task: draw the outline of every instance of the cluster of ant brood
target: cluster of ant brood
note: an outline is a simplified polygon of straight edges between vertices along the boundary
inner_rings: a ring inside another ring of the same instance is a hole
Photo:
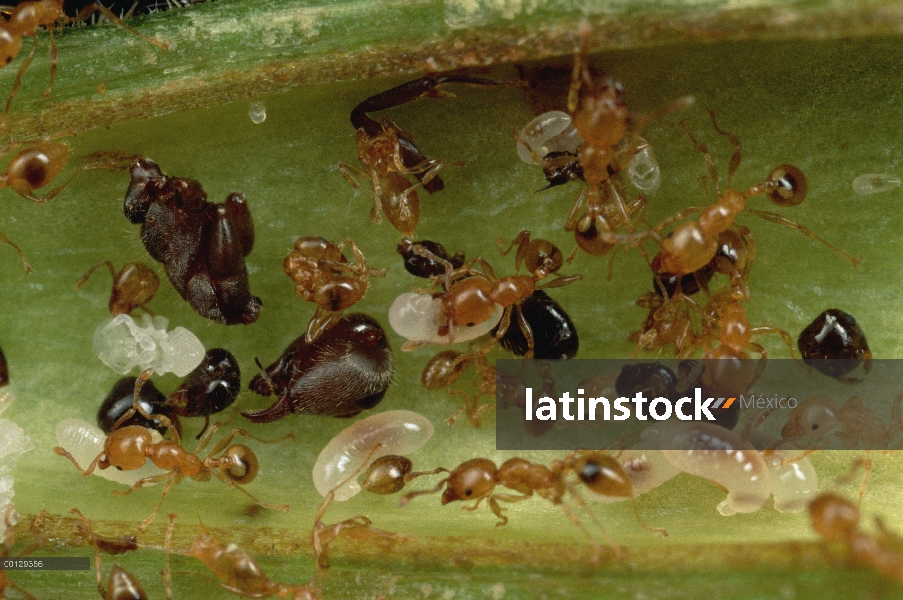
[[[419,79],[368,98],[351,112],[361,167],[342,162],[340,172],[354,187],[372,195],[371,221],[386,219],[404,236],[398,247],[408,273],[432,280],[432,291],[403,293],[388,311],[393,329],[409,341],[403,348],[473,342],[469,351],[442,350],[428,362],[421,378],[425,390],[448,388],[472,367],[476,394],[450,390],[466,399],[460,411],[477,427],[488,405],[479,396],[496,394],[495,370],[486,357],[497,345],[526,359],[576,357],[579,337],[569,315],[543,289],[577,283],[583,276],[557,273],[581,251],[601,257],[620,247],[646,252],[647,242],[659,246],[650,262],[654,287],[636,302],[649,312],[635,339],[636,353],[672,349],[677,357],[746,358],[767,353],[752,337],[778,333],[794,355],[791,335],[774,327],[751,327],[744,313],[755,249],[752,231],[734,221],[743,211],[791,228],[824,243],[855,264],[859,261],[786,217],[748,207],[747,200],[763,194],[780,207],[802,203],[808,190],[805,175],[793,165],[779,165],[765,180],[741,192],[731,187],[740,159],[740,140],[711,123],[735,148],[722,192],[713,158],[685,126],[689,138],[704,157],[716,199],[708,207],[687,209],[642,231],[645,194],[628,197],[627,181],[647,192],[661,179],[652,149],[641,134],[645,125],[661,114],[689,106],[691,99],[681,99],[648,116],[629,112],[619,82],[594,79],[586,64],[587,44],[577,56],[566,112],[543,113],[516,135],[522,159],[541,166],[549,186],[585,182],[563,228],[574,233],[577,248],[567,259],[554,244],[523,231],[512,241],[498,240],[502,256],[515,251],[515,274],[499,277],[487,259],[448,253],[437,241],[413,241],[420,213],[419,188],[433,194],[443,189],[439,159],[429,159],[399,123],[367,115],[436,94],[446,84],[497,86],[505,82],[454,75]],[[442,504],[473,499],[472,511],[485,499],[502,526],[508,521],[500,503],[518,502],[537,495],[562,508],[591,541],[598,561],[602,549],[566,500],[576,503],[609,541],[617,556],[622,552],[587,507],[585,500],[631,500],[683,471],[711,479],[728,490],[721,514],[756,511],[773,493],[778,511],[802,511],[817,492],[817,478],[803,451],[775,449],[789,443],[814,446],[833,427],[847,444],[891,439],[900,418],[887,428],[853,397],[840,408],[826,397],[807,400],[792,414],[779,440],[764,438],[751,421],[741,434],[719,426],[692,424],[650,430],[661,450],[624,450],[613,456],[600,451],[574,451],[547,466],[515,457],[499,465],[486,458],[473,458],[450,470],[442,467],[416,473],[408,456],[425,444],[434,430],[428,420],[410,411],[390,411],[356,422],[325,447],[313,470],[314,483],[325,499],[313,522],[317,572],[307,585],[285,585],[267,579],[251,556],[203,531],[184,554],[202,560],[226,590],[248,597],[317,598],[321,593],[329,543],[347,529],[371,526],[365,516],[326,526],[321,521],[333,499],[346,500],[360,490],[356,477],[364,472],[364,490],[394,494],[421,477],[447,473],[433,488],[404,494],[401,505],[420,495],[442,492]],[[289,510],[287,506],[265,504],[239,486],[254,480],[260,466],[250,447],[232,443],[237,435],[270,444],[241,428],[232,431],[201,456],[219,428],[208,419],[234,403],[241,383],[237,361],[226,349],[204,350],[197,338],[167,333],[165,320],[136,325],[129,314],[151,302],[160,280],[150,267],[133,261],[117,271],[109,260],[91,269],[75,286],[82,286],[95,268],[106,264],[114,280],[109,309],[115,319],[98,329],[100,355],[116,346],[123,374],[135,366],[146,369],[139,378],[119,380],[99,410],[100,430],[78,419],[58,424],[56,452],[72,461],[85,476],[94,473],[130,486],[125,495],[146,485],[165,482],[159,505],[138,529],[143,531],[154,519],[171,487],[186,476],[203,482],[213,477],[247,494],[259,506]],[[166,175],[149,159],[108,155],[83,165],[61,185],[40,197],[34,193],[59,176],[69,156],[67,145],[49,140],[28,146],[12,158],[0,184],[37,203],[51,200],[85,169],[131,170],[123,211],[140,230],[148,254],[163,265],[174,288],[202,316],[223,324],[252,324],[263,305],[250,291],[244,259],[252,250],[255,231],[246,199],[237,193],[221,204],[210,203],[198,181]],[[350,417],[379,404],[393,378],[393,356],[381,326],[370,316],[343,314],[366,295],[371,276],[384,276],[386,270],[369,268],[362,250],[349,238],[337,244],[316,236],[299,238],[282,264],[300,296],[317,307],[306,331],[249,383],[256,394],[278,396],[271,408],[242,414],[258,424],[294,413]],[[828,493],[810,504],[817,532],[848,545],[852,555],[898,579],[903,567],[887,540],[876,540],[858,530],[858,512],[846,501]],[[797,339],[803,358],[872,360],[864,335],[851,316],[832,308],[818,317]],[[23,37],[36,37],[38,29],[65,21],[58,0],[36,0],[17,5],[0,31],[7,64],[17,53]],[[114,567],[104,588],[99,555],[136,548],[136,543],[103,539],[76,510],[88,542],[97,550],[97,584],[103,598],[124,598],[141,586],[126,570]],[[695,456],[667,447],[673,437],[705,433],[729,448]],[[179,417],[205,416],[206,422],[193,453],[182,447]],[[188,374],[185,383],[166,397],[148,380],[153,370]],[[28,272],[32,270],[21,249],[0,233],[0,240],[17,250]],[[714,292],[710,282],[720,273],[729,280]],[[90,7],[124,26],[98,4]],[[0,588],[17,587],[3,575]],[[11,505],[3,522],[12,525]],[[171,515],[166,547],[175,522]],[[828,375],[848,379],[848,371]]]

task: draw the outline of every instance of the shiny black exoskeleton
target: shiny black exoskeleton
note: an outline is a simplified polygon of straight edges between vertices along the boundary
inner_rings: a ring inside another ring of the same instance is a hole
[[[805,363],[828,376],[847,382],[858,382],[847,375],[863,364],[866,373],[871,369],[872,355],[863,330],[858,324],[853,316],[839,309],[828,309],[822,313],[800,333],[796,343]]]
[[[659,397],[674,399],[678,378],[671,369],[659,362],[637,363],[625,365],[619,373],[615,383],[615,389],[620,396],[627,397],[632,397],[641,392],[647,398],[652,399]]]
[[[111,433],[116,423],[133,405],[134,393],[136,381],[136,377],[126,377],[119,380],[114,386],[99,408],[97,415],[98,425],[104,433]],[[152,381],[148,380],[141,387],[139,401],[143,410],[150,415],[157,414],[166,416],[172,421],[174,426],[178,426],[178,419],[171,407],[166,405],[166,397],[157,389]],[[137,412],[119,426],[120,428],[132,425],[136,425],[156,430],[165,435],[168,429],[157,421],[147,419]]]
[[[394,358],[383,330],[375,320],[365,314],[354,314],[344,317],[310,344],[306,343],[303,334],[289,346],[278,360],[253,378],[248,387],[262,396],[277,395],[277,401],[266,410],[241,413],[251,421],[261,423],[275,421],[291,413],[323,415],[337,417],[351,417],[376,406],[384,396],[394,374]]]
[[[447,261],[456,269],[462,266],[465,260],[464,252],[457,252],[454,256],[450,256],[443,246],[439,243],[427,240],[413,241],[404,237],[397,247],[397,252],[403,257],[405,269],[414,276],[425,278],[444,275],[446,271],[446,266],[439,262],[415,253],[414,249],[419,246],[438,257]]]
[[[239,393],[241,384],[240,377],[240,369],[237,361],[233,355],[225,349],[215,348],[207,351],[201,364],[191,372],[181,386],[168,396],[167,403],[178,415],[186,417],[205,416],[205,425],[198,437],[202,435],[209,424],[209,416],[224,410],[233,404]]]
[[[579,340],[576,328],[568,315],[560,305],[542,290],[536,290],[531,296],[520,303],[517,307],[531,328],[534,340],[534,359],[568,359],[576,357],[579,347]],[[519,326],[510,326],[500,341],[502,347],[518,356],[524,356],[528,350],[528,342]]]
[[[230,194],[223,204],[207,202],[207,196],[199,182],[189,179],[165,176],[151,160],[139,159],[131,164],[131,181],[124,202],[124,213],[131,223],[142,223],[141,237],[149,254],[164,265],[168,277],[179,294],[203,317],[225,324],[251,324],[258,318],[262,301],[250,293],[245,258],[251,251],[254,241],[254,228],[245,198],[239,193]]]

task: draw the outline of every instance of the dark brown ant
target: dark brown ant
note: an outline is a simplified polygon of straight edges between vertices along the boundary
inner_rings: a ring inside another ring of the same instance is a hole
[[[511,458],[498,467],[490,459],[476,458],[466,461],[450,472],[440,468],[435,470],[449,472],[449,476],[438,483],[434,489],[410,492],[401,498],[400,504],[404,507],[413,497],[442,492],[442,505],[455,501],[475,501],[472,505],[462,507],[467,510],[476,510],[485,498],[488,502],[491,510],[499,519],[495,526],[505,526],[508,521],[499,502],[513,503],[528,499],[535,494],[562,508],[569,519],[585,534],[594,548],[594,563],[601,557],[601,548],[571,508],[564,503],[565,494],[569,494],[580,507],[586,509],[586,505],[577,489],[577,483],[581,483],[594,493],[605,496],[631,499],[638,522],[648,530],[667,536],[666,530],[648,527],[640,518],[635,504],[630,479],[616,460],[604,453],[592,451],[572,451],[562,460],[554,460],[549,467],[519,458]],[[605,535],[620,559],[624,554],[591,512],[585,511]],[[518,493],[496,493],[496,486],[506,487]],[[577,481],[571,481],[570,475],[576,475]]]
[[[325,331],[340,321],[345,310],[363,298],[369,287],[369,276],[384,276],[386,271],[382,269],[371,269],[367,267],[365,257],[359,247],[350,239],[346,239],[339,245],[319,237],[306,236],[296,239],[293,250],[284,258],[283,267],[285,272],[295,283],[295,292],[305,300],[318,306],[309,323],[305,336],[306,343],[312,343]],[[357,264],[349,263],[343,253],[343,249],[350,246]]]
[[[53,452],[70,460],[83,476],[90,475],[96,468],[105,469],[111,467],[126,471],[140,468],[149,460],[166,473],[141,479],[125,492],[113,491],[118,495],[126,495],[150,483],[165,482],[160,501],[154,511],[138,528],[141,532],[154,520],[163,502],[173,486],[187,476],[198,481],[208,481],[212,477],[240,491],[265,508],[278,508],[288,512],[288,505],[272,505],[264,504],[240,486],[254,480],[259,470],[259,464],[256,456],[250,448],[241,444],[231,444],[232,440],[238,435],[266,443],[271,441],[260,439],[242,429],[237,429],[226,435],[202,458],[198,454],[205,449],[219,426],[210,427],[191,454],[181,446],[180,436],[168,418],[162,415],[151,415],[144,413],[140,401],[141,386],[150,378],[152,370],[148,369],[140,375],[135,385],[133,410],[148,419],[154,419],[168,427],[171,438],[154,443],[148,430],[140,426],[120,426],[134,414],[131,410],[124,413],[105,440],[103,452],[99,453],[86,469],[82,469],[71,454],[61,447],[55,447]]]
[[[241,380],[240,368],[234,356],[225,349],[214,348],[207,351],[201,363],[187,377],[183,384],[169,395],[165,402],[166,406],[179,416],[186,417],[204,416],[205,424],[195,439],[200,439],[209,426],[210,415],[221,412],[233,404],[240,392]]]
[[[106,266],[111,274],[113,282],[109,303],[109,309],[112,315],[129,314],[139,308],[150,314],[154,314],[146,306],[154,297],[159,287],[159,279],[156,273],[145,264],[137,261],[125,263],[117,273],[111,261],[104,261],[94,266],[76,282],[74,289],[78,290],[84,285],[95,270],[102,266]]]
[[[168,277],[176,290],[201,316],[225,324],[250,324],[258,319],[262,301],[250,293],[245,258],[253,250],[254,228],[245,197],[238,193],[230,194],[222,205],[211,203],[199,182],[189,179],[165,176],[153,161],[138,158],[130,166],[131,179],[124,203],[124,213],[132,224],[141,224],[141,238],[149,254],[164,265]]]
[[[828,309],[822,313],[801,332],[797,340],[797,346],[805,363],[822,373],[846,383],[857,383],[860,379],[850,378],[849,374],[864,363],[864,372],[869,373],[872,365],[872,355],[863,330],[852,315],[839,309]]]
[[[5,128],[6,120],[12,104],[21,84],[22,77],[34,58],[38,44],[38,28],[43,27],[48,30],[50,42],[50,82],[44,94],[49,98],[57,70],[57,49],[54,37],[55,26],[83,22],[95,12],[99,12],[112,23],[165,50],[169,48],[168,44],[144,35],[127,25],[112,12],[99,2],[93,2],[82,8],[75,17],[66,16],[63,9],[64,0],[27,0],[12,7],[4,7],[8,17],[0,26],[0,68],[8,65],[18,54],[24,37],[34,37],[34,42],[28,55],[23,61],[17,73],[10,92],[0,124],[0,128]]]
[[[109,540],[96,536],[90,522],[84,514],[74,507],[69,513],[77,515],[82,522],[81,526],[86,533],[89,541],[95,552],[95,569],[97,585],[101,597],[105,600],[147,600],[147,595],[137,578],[119,565],[114,565],[111,570],[105,588],[103,584],[101,552],[103,548],[110,548]],[[112,545],[113,553],[108,550],[103,551],[114,554],[138,549],[133,535],[128,544]]]
[[[394,371],[394,358],[383,330],[375,320],[365,314],[353,314],[344,317],[312,343],[308,344],[303,335],[292,342],[279,359],[252,379],[248,387],[256,393],[264,396],[277,395],[277,401],[267,409],[241,413],[252,422],[265,423],[281,419],[290,413],[322,415],[345,418],[354,416],[365,410],[375,407],[382,399],[391,383]]]
[[[427,240],[413,241],[404,237],[397,247],[397,252],[403,257],[405,269],[414,276],[428,278],[442,275],[446,272],[444,264],[432,260],[414,251],[417,247],[423,248],[442,259],[451,263],[454,268],[460,268],[466,260],[463,252],[457,252],[454,256],[450,256],[443,246],[439,243]]]
[[[378,122],[369,117],[367,113],[385,110],[409,103],[425,97],[442,98],[454,96],[437,88],[450,83],[487,87],[503,85],[503,82],[465,76],[447,75],[445,76],[420,78],[400,85],[365,99],[353,109],[350,116],[351,124],[358,131],[359,147],[362,132],[371,140],[379,139],[387,134],[388,130],[394,130],[398,147],[392,150],[396,161],[400,160],[399,171],[412,173],[420,180],[426,190],[431,194],[443,189],[444,183],[438,175],[434,175],[428,179],[428,170],[420,170],[421,166],[434,164],[438,165],[438,161],[431,161],[417,146],[410,135],[396,123],[387,119],[382,119]]]

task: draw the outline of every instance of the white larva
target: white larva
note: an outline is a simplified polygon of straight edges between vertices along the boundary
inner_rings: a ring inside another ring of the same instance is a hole
[[[99,428],[79,419],[66,419],[58,423],[56,430],[56,437],[58,445],[70,453],[82,469],[86,469],[97,456],[103,452],[106,436]],[[156,467],[152,462],[148,461],[145,465],[136,470],[122,471],[115,468],[102,469],[96,468],[93,474],[105,479],[129,486],[133,485],[142,478],[152,477],[166,472]],[[163,437],[155,430],[150,430],[153,443],[161,441]]]

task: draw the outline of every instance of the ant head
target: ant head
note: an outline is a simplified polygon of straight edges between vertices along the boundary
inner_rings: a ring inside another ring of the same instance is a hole
[[[496,486],[496,464],[487,459],[475,458],[464,462],[453,471],[449,477],[441,501],[442,505],[458,500],[465,501],[487,497]]]
[[[232,481],[239,484],[245,484],[253,481],[259,471],[259,463],[257,458],[253,451],[247,446],[240,444],[234,444],[226,449],[220,459],[220,467],[226,476]]]
[[[784,164],[775,168],[769,176],[769,181],[773,182],[777,184],[777,188],[773,191],[769,193],[769,197],[773,203],[779,206],[795,206],[803,202],[808,191],[808,185],[806,176],[802,171],[793,165]]]
[[[828,540],[837,540],[849,538],[857,528],[860,516],[857,508],[852,502],[832,493],[827,493],[818,497],[810,503],[809,510],[814,529]]]

